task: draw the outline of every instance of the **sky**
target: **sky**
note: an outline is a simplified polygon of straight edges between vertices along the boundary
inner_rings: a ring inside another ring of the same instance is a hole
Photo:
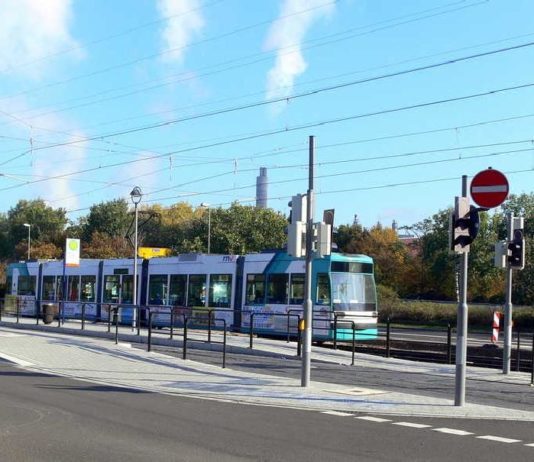
[[[87,214],[92,205],[119,198],[128,199],[134,185],[143,189],[142,204],[169,206],[182,200],[196,206],[227,207],[233,202],[255,205],[255,182],[261,166],[268,169],[268,206],[287,215],[290,197],[308,190],[309,139],[314,136],[314,185],[316,218],[326,209],[335,209],[335,225],[352,223],[355,215],[366,228],[375,224],[409,226],[451,206],[461,191],[461,178],[491,167],[506,173],[512,194],[532,193],[534,181],[534,2],[527,0],[118,0],[75,1],[71,0],[0,0],[0,212],[6,212],[21,200],[42,199],[53,208],[64,208],[72,222]]]

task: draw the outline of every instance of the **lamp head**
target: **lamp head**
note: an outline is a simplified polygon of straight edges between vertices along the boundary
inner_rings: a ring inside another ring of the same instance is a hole
[[[140,187],[139,186],[135,186],[132,190],[130,194],[131,199],[134,204],[139,204],[142,198],[142,191]]]
[[[30,228],[31,226],[32,225],[28,223],[24,223],[23,226]]]

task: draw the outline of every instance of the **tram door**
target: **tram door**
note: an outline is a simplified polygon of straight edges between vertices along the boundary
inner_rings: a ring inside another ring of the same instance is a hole
[[[117,274],[115,275],[105,275],[103,303],[122,304],[133,304],[133,275]]]

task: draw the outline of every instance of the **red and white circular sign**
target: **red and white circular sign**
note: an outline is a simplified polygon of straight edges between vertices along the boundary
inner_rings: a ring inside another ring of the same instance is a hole
[[[484,170],[476,174],[471,182],[470,189],[471,196],[475,203],[482,207],[489,208],[493,208],[498,206],[504,202],[508,195],[509,189],[509,184],[507,179],[502,172],[489,168],[491,169]]]

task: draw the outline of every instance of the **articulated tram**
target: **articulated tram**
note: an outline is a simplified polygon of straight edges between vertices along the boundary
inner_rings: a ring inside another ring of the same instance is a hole
[[[241,255],[182,254],[177,256],[138,260],[137,298],[142,321],[146,321],[148,311],[155,313],[152,320],[158,327],[169,326],[171,311],[177,321],[184,314],[198,327],[206,326],[209,317],[213,327],[221,327],[225,323],[230,330],[249,332],[251,320],[254,332],[272,335],[296,334],[298,319],[302,318],[305,287],[305,261],[279,251]],[[35,316],[41,309],[43,303],[61,303],[63,317],[80,319],[83,305],[85,318],[96,320],[108,320],[110,306],[120,306],[120,323],[133,323],[135,314],[133,303],[133,259],[82,259],[78,267],[63,267],[63,260],[19,262],[8,266],[6,307],[15,304],[21,315]],[[335,336],[340,340],[351,340],[354,327],[357,339],[372,339],[377,337],[377,313],[376,290],[373,272],[373,260],[368,256],[333,253],[327,257],[314,259],[312,266],[313,335],[315,341],[331,340]]]

